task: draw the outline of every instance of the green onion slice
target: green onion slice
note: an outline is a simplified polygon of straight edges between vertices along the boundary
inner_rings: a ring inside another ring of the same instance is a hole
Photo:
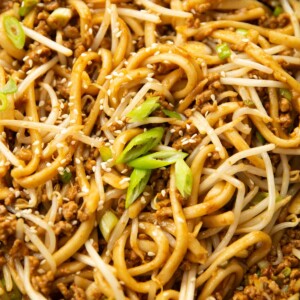
[[[256,137],[260,144],[264,145],[266,142],[265,138],[262,136],[260,132],[256,131]]]
[[[151,97],[146,100],[140,105],[134,109],[129,113],[126,115],[131,118],[131,122],[136,122],[141,121],[147,117],[161,105],[158,103],[159,97]]]
[[[146,169],[155,169],[163,167],[170,165],[174,163],[179,159],[184,159],[188,154],[183,152],[175,151],[170,150],[172,151],[161,151],[152,153],[145,156],[143,156],[129,162],[128,165],[135,168]]]
[[[270,265],[270,263],[266,260],[262,260],[258,262],[258,265],[261,270],[263,270],[269,267]]]
[[[14,81],[10,76],[8,81],[2,89],[0,89],[0,93],[5,94],[12,94],[16,92],[17,90],[17,86],[15,81]]]
[[[110,147],[105,146],[101,146],[99,149],[100,154],[102,161],[105,161],[103,162],[107,161],[112,158],[112,152],[110,148]]]
[[[102,235],[107,242],[109,238],[111,234],[111,233],[118,222],[119,220],[117,216],[110,210],[107,210],[101,218],[100,221],[99,226],[100,232],[101,230]]]
[[[220,59],[225,59],[231,56],[231,52],[230,48],[227,43],[223,43],[219,45],[216,48],[217,53]]]
[[[13,283],[13,287],[11,291],[7,292],[5,287],[6,285],[4,278],[1,278],[0,283],[0,287],[2,288],[3,292],[3,294],[1,294],[1,300],[22,300],[22,298],[23,298],[21,293],[17,287],[14,281]]]
[[[236,30],[236,33],[242,35],[246,37],[248,34],[248,30],[247,29],[239,28]]]
[[[157,146],[160,142],[162,138],[164,131],[165,130],[161,127],[156,127],[154,128],[149,130],[134,137],[128,144],[117,159],[115,163],[126,163],[146,153],[153,148]]]
[[[183,159],[178,159],[175,164],[175,176],[176,186],[182,196],[186,198],[191,195],[192,189],[192,184],[193,180],[192,175],[192,171]]]
[[[283,8],[280,6],[276,6],[273,12],[273,14],[276,18],[277,17],[282,13],[283,13]]]
[[[286,277],[289,277],[291,273],[291,268],[287,267],[285,267],[282,271],[281,273]]]
[[[129,186],[127,192],[125,203],[125,207],[128,208],[140,195],[144,190],[149,180],[151,174],[151,170],[139,169],[134,169],[132,173],[131,173]]]
[[[70,181],[72,178],[72,173],[66,169],[64,169],[63,173],[59,175],[60,180],[62,183],[66,183],[70,182]]]
[[[251,204],[255,205],[257,204],[267,197],[268,197],[269,194],[266,192],[258,192],[254,197],[251,202]]]
[[[244,101],[243,99],[243,102],[246,106],[251,107],[255,107],[255,105],[253,101],[249,99],[245,99]]]
[[[174,111],[166,110],[167,109],[162,109],[163,113],[167,116],[171,118],[175,118],[181,120],[182,120],[182,118],[180,114]]]
[[[290,101],[292,100],[292,94],[290,90],[282,88],[280,88],[279,93],[280,91],[280,95]]]
[[[23,17],[27,15],[34,7],[35,6],[39,3],[38,2],[37,0],[23,0],[21,4],[21,7],[19,9],[19,15]]]
[[[9,16],[4,16],[3,19],[3,23],[6,34],[11,41],[17,49],[21,49],[24,47],[25,43],[25,34],[23,29],[20,23],[15,17]]]
[[[0,93],[0,112],[5,111],[7,109],[8,105],[8,101],[6,95],[2,93]]]

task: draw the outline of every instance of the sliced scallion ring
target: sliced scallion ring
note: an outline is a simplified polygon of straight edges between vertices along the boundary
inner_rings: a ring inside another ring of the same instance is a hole
[[[171,111],[166,109],[162,109],[162,110],[166,116],[167,116],[171,118],[175,118],[181,120],[182,120],[182,118],[180,114],[174,111]]]
[[[219,45],[216,48],[217,53],[220,59],[225,59],[230,57],[231,55],[231,51],[229,45],[227,43],[223,43]]]
[[[15,81],[10,77],[8,81],[2,89],[0,89],[0,93],[5,94],[12,94],[16,92],[17,90],[17,86]]]
[[[5,31],[6,34],[11,41],[17,49],[23,49],[23,48],[25,44],[25,34],[23,29],[20,23],[15,17],[9,16],[4,16],[3,19],[3,23]]]
[[[149,180],[151,174],[151,170],[138,169],[134,169],[132,173],[131,173],[129,186],[127,192],[125,203],[125,207],[128,208],[140,195],[144,190]]]
[[[0,112],[2,112],[6,110],[8,106],[8,101],[6,95],[2,93],[0,93]]]
[[[165,130],[161,127],[156,127],[140,134],[136,136],[131,140],[117,159],[116,162],[119,163],[126,163],[146,153],[153,148],[157,146],[160,142],[162,138],[164,131]]]
[[[292,100],[292,95],[291,91],[287,89],[281,88],[279,91],[281,96],[286,99],[290,101]]]
[[[176,186],[182,196],[186,198],[191,195],[192,189],[192,184],[193,180],[192,175],[192,171],[183,159],[178,159],[175,164],[175,176]]]
[[[236,31],[236,33],[241,35],[246,36],[248,35],[248,30],[243,28],[238,28]]]
[[[129,162],[128,161],[128,165],[135,168],[146,169],[155,169],[163,167],[170,165],[174,163],[179,159],[181,159],[185,158],[188,154],[183,152],[169,150],[171,151],[161,151],[152,153],[135,159]]]
[[[159,98],[160,97],[151,97],[147,99],[143,102],[143,103],[134,109],[129,113],[127,115],[131,120],[131,122],[136,122],[141,121],[147,117],[160,106],[158,102]]]
[[[117,216],[110,210],[107,210],[101,218],[100,221],[99,226],[100,232],[101,230],[102,235],[107,242],[109,238],[111,234],[111,233],[118,222],[119,220]]]

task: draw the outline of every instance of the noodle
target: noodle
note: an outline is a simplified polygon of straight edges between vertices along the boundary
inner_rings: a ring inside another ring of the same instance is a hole
[[[65,0],[52,1],[4,0],[0,5],[0,282],[0,299],[72,299],[76,300],[127,299],[140,300],[271,299],[295,299],[298,295],[300,188],[299,150],[300,142],[300,71],[300,4],[295,0],[215,0]]]

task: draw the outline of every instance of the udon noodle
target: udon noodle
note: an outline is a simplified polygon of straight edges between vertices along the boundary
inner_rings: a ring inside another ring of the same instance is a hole
[[[1,299],[65,299],[216,299],[230,298],[251,267],[263,261],[272,248],[276,253],[274,265],[283,261],[279,242],[286,229],[298,226],[300,178],[299,174],[300,136],[299,124],[300,102],[300,3],[295,0],[266,1],[246,0],[156,0],[121,1],[117,0],[13,0],[0,3],[0,231]],[[299,250],[294,247],[293,254],[300,259]]]

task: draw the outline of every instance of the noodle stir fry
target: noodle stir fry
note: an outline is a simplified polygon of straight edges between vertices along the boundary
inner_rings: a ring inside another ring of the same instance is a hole
[[[289,242],[288,238],[300,240],[297,230],[292,235],[291,228],[298,226],[300,209],[300,135],[299,124],[300,102],[300,2],[295,0],[262,1],[250,0],[233,1],[229,0],[123,0],[5,0],[0,3],[0,262],[0,299],[134,299],[257,299],[287,299],[300,291],[291,283],[299,277],[291,268],[300,264],[300,243]],[[290,255],[295,262],[280,267],[283,275],[272,277],[273,283],[263,286],[262,280],[273,267],[283,265],[284,255]],[[245,285],[254,283],[249,294]],[[253,275],[247,284],[245,274]],[[280,277],[285,278],[285,289],[281,284]],[[259,268],[260,274],[253,274]]]

